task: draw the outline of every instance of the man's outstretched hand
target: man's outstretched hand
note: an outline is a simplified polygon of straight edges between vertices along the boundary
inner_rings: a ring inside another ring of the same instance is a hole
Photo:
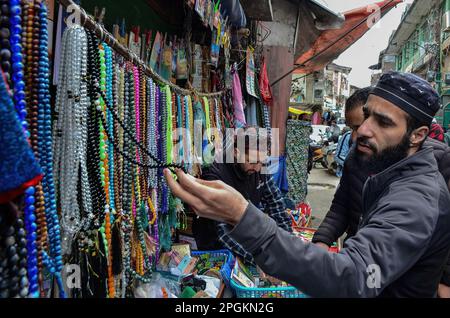
[[[238,224],[243,216],[248,205],[247,200],[236,190],[221,181],[207,181],[195,178],[185,173],[180,169],[176,169],[177,181],[174,178],[169,170],[165,168],[164,175],[173,194],[189,205],[195,212],[199,216],[230,224],[234,226]]]

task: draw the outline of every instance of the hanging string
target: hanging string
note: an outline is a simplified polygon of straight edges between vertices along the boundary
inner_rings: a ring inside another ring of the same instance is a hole
[[[135,144],[143,151],[153,160],[157,163],[151,165],[143,164],[133,159],[118,148],[116,144],[112,143],[115,151],[119,152],[125,159],[138,166],[144,168],[152,169],[161,168],[168,168],[174,172],[173,168],[178,168],[185,171],[185,168],[179,164],[171,163],[172,156],[170,155],[172,151],[172,141],[166,143],[167,151],[167,159],[166,164],[159,159],[146,148],[142,143],[138,141],[130,131],[125,126],[109,103],[104,92],[100,88],[97,81],[95,81],[90,83],[101,97],[106,106],[107,109],[111,111],[112,116],[115,121],[117,121],[124,131],[128,136],[134,144]],[[106,124],[106,120],[101,112],[101,108],[97,108],[98,113],[103,126],[107,125]],[[172,128],[171,124],[168,124],[168,128],[166,130],[166,134],[172,136]],[[112,140],[112,138],[107,130],[105,130],[108,139]],[[171,105],[171,102],[170,102],[165,105]],[[166,92],[170,88],[166,87]],[[171,123],[170,119],[167,123]]]

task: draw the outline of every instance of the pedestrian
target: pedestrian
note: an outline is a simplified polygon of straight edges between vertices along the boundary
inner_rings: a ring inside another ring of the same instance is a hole
[[[346,127],[343,130],[343,134],[339,139],[338,143],[334,157],[334,159],[337,165],[336,174],[337,177],[342,177],[342,174],[344,163],[349,152],[351,148],[352,142],[351,135],[352,137],[352,132],[350,128]]]
[[[330,111],[326,110],[323,114],[322,118],[323,120],[323,124],[325,125],[329,125],[329,121],[331,116]]]
[[[336,120],[334,120],[331,122],[330,131],[330,137],[329,137],[332,142],[337,143],[339,139],[340,134],[340,130],[339,126],[337,126]]]
[[[429,133],[429,137],[436,140],[441,141],[439,142],[444,142],[444,131],[442,127],[437,123],[436,119],[433,118],[433,123],[432,121],[431,128]]]
[[[191,205],[198,215],[229,223],[232,228],[228,234],[252,254],[256,262],[266,273],[292,284],[310,296],[318,297],[435,297],[437,289],[450,248],[450,195],[430,147],[422,147],[430,128],[432,118],[440,107],[438,95],[426,81],[412,74],[390,72],[382,76],[370,95],[364,110],[365,120],[358,130],[357,146],[355,150],[355,160],[359,167],[365,167],[373,173],[366,182],[363,191],[363,216],[357,233],[349,239],[339,253],[328,252],[313,244],[307,243],[278,227],[276,223],[262,213],[233,188],[221,182],[197,180],[177,169],[178,183],[166,168],[164,174],[174,195]]]
[[[329,211],[313,237],[313,242],[327,249],[346,232],[348,238],[354,235],[357,229],[362,209],[362,204],[361,200],[363,186],[369,174],[362,169],[357,169],[354,163],[350,159],[348,157],[343,169],[343,174],[333,200]],[[363,107],[366,103],[372,87],[366,87],[356,91],[349,98],[346,103],[345,114],[346,123],[352,131],[352,143],[356,145],[357,136],[357,132],[364,120]]]
[[[258,145],[267,144],[267,135],[264,130],[257,127],[247,127],[238,130],[234,142],[228,143],[233,149],[234,156],[232,162],[227,162],[225,157],[222,163],[215,162],[209,167],[202,171],[202,179],[207,180],[220,180],[236,189],[245,198],[266,212],[279,226],[287,231],[292,231],[291,226],[291,219],[287,213],[282,195],[280,191],[269,174],[262,170],[262,162],[267,155],[264,151],[258,150]],[[212,220],[200,217],[193,220],[193,232],[196,242],[198,248],[202,250],[214,250],[228,248],[235,256],[239,256],[246,263],[253,263],[253,258],[251,254],[246,252],[244,248],[227,234],[227,225],[222,222],[216,222]],[[240,145],[238,141],[240,137],[243,142],[244,149],[239,149]]]
[[[349,130],[349,131],[343,134],[338,143],[336,150],[336,154],[334,158],[337,164],[336,177],[342,177],[342,173],[344,168],[344,163],[350,151],[352,145],[355,140],[356,142],[356,132],[361,124],[364,120],[364,115],[362,111],[362,105],[366,103],[370,91],[370,87],[366,87],[358,90],[349,97],[345,104],[345,121]]]

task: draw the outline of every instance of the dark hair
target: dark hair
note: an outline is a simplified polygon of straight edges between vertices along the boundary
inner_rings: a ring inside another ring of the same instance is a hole
[[[426,126],[429,127],[430,125],[422,123],[420,121],[406,113],[406,115],[407,133],[410,134],[416,129],[422,126]]]
[[[345,112],[353,111],[356,107],[360,107],[366,104],[368,98],[371,91],[372,87],[366,87],[357,90],[350,96],[346,102],[345,107]]]

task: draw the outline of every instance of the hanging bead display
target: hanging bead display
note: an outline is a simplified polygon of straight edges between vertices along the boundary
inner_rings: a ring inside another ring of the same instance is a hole
[[[200,101],[206,120],[206,129],[214,128],[223,133],[226,126],[226,102],[219,94],[203,95],[180,89],[147,72],[145,68],[134,61],[127,60],[90,30],[78,25],[68,26],[62,34],[56,93],[53,106],[50,91],[50,65],[48,48],[47,9],[44,1],[1,1],[0,39],[1,43],[0,63],[12,90],[17,116],[43,173],[41,183],[27,189],[19,200],[20,217],[7,228],[0,227],[0,242],[2,249],[0,255],[0,297],[45,297],[50,294],[65,297],[131,297],[136,283],[148,283],[159,259],[160,252],[171,248],[174,229],[187,229],[187,219],[182,202],[172,196],[162,173],[164,168],[178,168],[193,173],[199,170],[198,164],[194,163],[194,101]],[[68,291],[63,283],[62,271],[64,263],[79,265],[81,273],[81,287]],[[219,134],[208,131],[207,141],[212,142]]]

